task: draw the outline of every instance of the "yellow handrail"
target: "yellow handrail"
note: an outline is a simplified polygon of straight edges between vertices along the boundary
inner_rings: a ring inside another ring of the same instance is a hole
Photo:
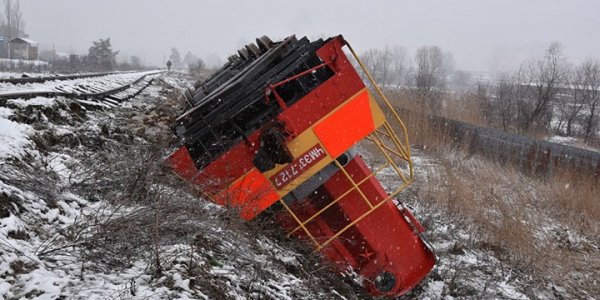
[[[413,164],[411,158],[410,146],[408,138],[408,131],[404,123],[390,102],[379,87],[361,60],[348,42],[346,42],[348,48],[375,90],[386,106],[392,113],[395,119],[399,124],[404,136],[404,145],[394,131],[392,127],[388,122],[384,122],[384,128],[387,133],[379,130],[374,131],[367,139],[374,143],[379,149],[387,160],[385,164],[358,182],[355,181],[337,161],[335,163],[345,176],[350,182],[351,186],[348,190],[315,213],[302,222],[289,206],[280,198],[280,202],[296,222],[299,225],[289,232],[288,236],[301,229],[306,233],[315,245],[317,252],[337,238],[347,230],[359,222],[385,203],[389,201],[408,186],[414,179]],[[319,243],[306,226],[310,222],[327,210],[352,191],[357,191],[363,199],[367,202],[369,209],[359,217],[339,230],[332,236],[327,239],[324,243]],[[381,201],[373,205],[363,192],[360,185],[377,174],[390,164],[403,183],[403,184]],[[409,178],[406,177],[390,156],[387,151],[398,156],[407,162],[409,169]],[[397,153],[383,141],[379,134],[383,135],[390,139],[393,145],[397,147]]]
[[[396,111],[393,107],[391,103],[384,94],[375,81],[363,63],[350,44],[346,40],[345,43],[355,59],[371,83],[373,87],[389,109],[393,114],[396,120],[399,124],[403,132],[406,146],[406,150],[409,158],[410,158],[410,151],[407,128]],[[409,164],[410,174],[411,180],[413,176],[413,170],[412,160],[409,159],[408,164]]]
[[[299,226],[295,228],[290,232],[288,233],[288,237],[307,224],[315,218],[317,217],[330,207],[337,203],[340,200],[346,196],[356,188],[352,187],[325,206],[303,222],[301,222]],[[389,162],[380,167],[369,175],[357,183],[357,186],[359,186],[374,176],[386,167],[390,165]]]

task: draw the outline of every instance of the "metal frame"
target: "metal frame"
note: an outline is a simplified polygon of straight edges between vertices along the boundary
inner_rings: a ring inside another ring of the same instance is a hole
[[[376,145],[381,154],[385,157],[385,162],[380,166],[370,168],[372,173],[359,181],[355,181],[340,163],[336,159],[335,164],[353,186],[305,220],[301,220],[287,204],[283,199],[278,200],[296,222],[297,226],[288,233],[288,237],[301,229],[315,245],[317,251],[319,251],[350,228],[359,222],[381,206],[407,188],[413,180],[412,164],[409,155],[401,154],[406,152],[404,147],[388,122],[386,121],[379,129],[360,142],[370,142]],[[324,242],[320,244],[307,227],[307,225],[321,215],[328,209],[332,207],[352,191],[357,191],[370,208],[365,213],[348,224],[342,229],[338,231]],[[372,203],[365,195],[360,186],[368,180],[379,175],[384,169],[391,167],[399,178],[403,184],[392,192],[385,198],[376,203]],[[395,158],[409,166],[407,170],[402,169],[394,159]],[[387,137],[387,140],[381,137]]]
[[[320,251],[350,228],[365,218],[377,209],[400,193],[405,189],[413,182],[414,178],[413,164],[411,158],[410,145],[408,139],[407,128],[385,95],[377,85],[368,71],[360,59],[356,54],[350,45],[346,43],[349,49],[383,102],[387,111],[392,113],[395,121],[400,128],[403,137],[402,141],[394,131],[392,125],[386,120],[382,125],[360,142],[369,142],[374,143],[385,159],[385,163],[375,168],[371,168],[371,174],[357,182],[352,178],[341,164],[336,159],[335,164],[349,181],[352,187],[305,220],[301,220],[285,202],[282,198],[278,201],[286,210],[296,222],[297,226],[288,233],[288,237],[301,229],[315,245],[316,251]],[[332,207],[352,191],[357,191],[370,208],[365,213],[348,224],[338,231],[324,242],[319,243],[316,238],[307,227],[307,225]],[[369,179],[376,176],[388,167],[392,168],[401,181],[402,185],[389,194],[386,198],[374,204],[366,197],[360,186]],[[407,173],[395,162],[394,157],[405,163],[408,168]]]

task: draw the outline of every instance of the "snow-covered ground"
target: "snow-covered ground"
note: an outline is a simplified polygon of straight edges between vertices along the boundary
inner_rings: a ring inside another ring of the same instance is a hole
[[[171,74],[160,77],[153,85],[124,105],[110,109],[87,110],[75,100],[38,98],[31,101],[8,101],[1,109],[3,129],[3,151],[0,160],[0,282],[0,295],[7,299],[320,299],[362,299],[360,288],[344,283],[344,278],[335,275],[305,246],[282,238],[263,222],[243,223],[230,213],[202,200],[160,164],[172,142],[169,126],[177,112],[174,107],[178,89],[188,85],[192,82]]]
[[[589,146],[584,143],[582,138],[566,136],[555,135],[546,139],[547,141],[565,145],[584,149],[592,151],[600,152],[600,149],[598,148],[593,147]]]
[[[48,72],[51,66],[48,62],[37,60],[32,60],[10,59],[2,58],[0,61],[0,69],[4,71],[0,73],[0,78],[6,78],[5,74],[10,75],[5,73],[6,72],[16,74],[24,71],[36,73]]]
[[[4,107],[0,107],[0,159],[12,156],[20,156],[24,148],[30,144],[29,135],[33,133],[33,128],[29,125],[16,122],[10,120],[10,116],[13,114],[12,110]]]
[[[577,202],[592,201],[594,196],[580,191],[591,187],[587,183],[574,182],[575,178],[564,178],[559,186],[551,179],[544,180],[530,177],[510,168],[506,168],[478,157],[447,150],[432,155],[416,150],[415,165],[415,183],[407,191],[405,201],[412,205],[428,229],[426,233],[440,258],[437,273],[425,280],[419,298],[434,299],[598,299],[598,288],[597,279],[600,275],[600,243],[596,213],[585,215],[581,212],[598,206],[582,206]],[[567,203],[556,200],[556,194],[562,194]],[[591,198],[578,199],[584,195]]]
[[[0,78],[4,79],[7,78],[20,78],[24,76],[22,75],[29,76],[35,76],[37,77],[42,76],[46,76],[50,74],[45,72],[39,73],[19,72],[0,72]]]
[[[16,84],[6,83],[0,83],[0,94],[14,93],[19,92],[44,92],[49,91],[72,92],[87,92],[94,91],[98,92],[115,88],[131,83],[143,75],[155,73],[157,71],[144,71],[146,72],[123,73],[91,78],[84,78],[69,80],[56,80],[39,83]]]
[[[286,239],[268,219],[247,223],[240,221],[235,214],[200,199],[193,188],[180,181],[160,164],[175,144],[169,126],[179,113],[176,101],[178,89],[191,85],[192,80],[179,74],[162,74],[147,90],[118,107],[86,109],[85,103],[61,98],[38,98],[27,100],[10,100],[0,104],[0,295],[6,299],[369,299],[351,276],[338,276],[305,245],[293,239]],[[399,198],[409,205],[428,230],[425,234],[436,250],[439,260],[436,270],[405,299],[596,299],[594,284],[600,268],[597,232],[582,232],[565,221],[552,204],[543,202],[548,186],[492,163],[453,152],[429,153],[415,150],[416,182]],[[490,231],[507,233],[506,243],[497,243],[503,236],[488,237]],[[548,256],[548,263],[524,261],[523,257],[543,258]],[[396,182],[384,176],[379,179],[391,189]],[[574,265],[572,269],[558,259],[558,253]],[[535,268],[547,266],[556,270],[546,274]],[[549,275],[566,273],[564,281]],[[366,159],[378,159],[365,153]]]
[[[11,65],[16,65],[20,64],[34,66],[45,66],[49,65],[49,63],[45,61],[38,60],[34,60],[14,59],[0,58],[0,64]]]

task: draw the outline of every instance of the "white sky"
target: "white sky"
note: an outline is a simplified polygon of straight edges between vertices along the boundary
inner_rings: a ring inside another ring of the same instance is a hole
[[[93,40],[110,37],[115,49],[126,55],[139,55],[148,63],[163,64],[172,47],[177,47],[182,54],[189,50],[203,57],[218,55],[223,59],[254,38],[265,34],[275,39],[294,33],[299,36],[324,37],[342,34],[358,51],[390,45],[403,45],[411,52],[422,45],[437,45],[453,54],[458,68],[476,71],[492,70],[515,65],[523,59],[541,55],[550,42],[556,40],[563,44],[566,56],[576,63],[587,57],[600,57],[600,1],[588,0],[504,0],[468,0],[358,1],[354,0],[338,1],[275,1],[255,1],[128,0],[21,0],[21,8],[30,38],[39,42],[41,47],[51,48],[54,43],[58,51],[86,53]]]

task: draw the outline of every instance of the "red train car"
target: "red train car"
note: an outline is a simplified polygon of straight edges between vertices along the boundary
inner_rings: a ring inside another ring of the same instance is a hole
[[[406,128],[389,102],[381,92],[347,42],[340,36],[315,41],[291,36],[277,43],[264,36],[229,57],[229,62],[210,78],[197,84],[184,94],[190,108],[176,120],[173,130],[182,139],[182,145],[167,159],[167,163],[184,179],[201,186],[206,196],[216,203],[238,209],[242,218],[251,220],[268,208],[277,212],[277,221],[293,235],[306,239],[328,259],[336,263],[342,271],[352,268],[362,277],[365,289],[375,296],[400,296],[416,286],[434,267],[436,258],[433,251],[421,234],[424,229],[397,197],[414,180]],[[369,79],[378,96],[371,94],[346,54],[348,50]],[[361,153],[371,158],[365,160]]]

